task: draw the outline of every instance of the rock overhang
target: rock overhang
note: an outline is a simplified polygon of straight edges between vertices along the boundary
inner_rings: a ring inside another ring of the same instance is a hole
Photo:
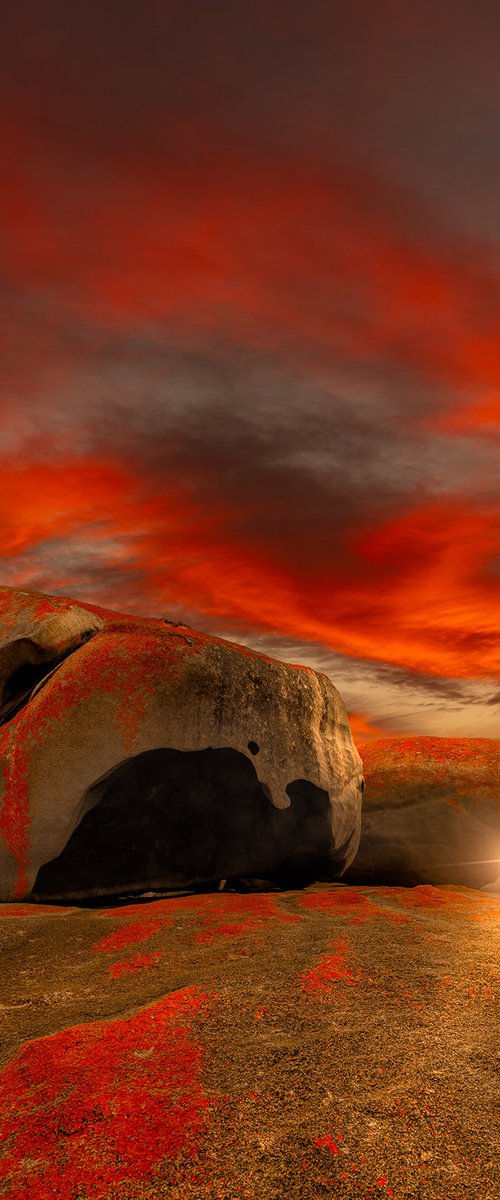
[[[167,749],[192,753],[211,748],[216,751],[232,748],[247,758],[276,810],[291,807],[290,787],[301,780],[329,794],[332,848],[347,847],[344,867],[353,856],[359,834],[362,766],[351,736],[343,700],[327,677],[268,658],[252,650],[162,619],[129,616],[64,598],[1,589],[0,610],[4,617],[0,664],[12,663],[12,647],[17,643],[17,657],[28,640],[48,668],[3,730],[3,791],[0,824],[10,879],[6,892],[27,895],[40,864],[59,855],[86,812],[95,782],[138,753]],[[4,669],[3,688],[9,675]]]

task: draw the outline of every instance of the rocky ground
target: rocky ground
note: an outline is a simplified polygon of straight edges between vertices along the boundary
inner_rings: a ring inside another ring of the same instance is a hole
[[[0,1196],[13,1200],[185,1200],[306,1200],[391,1197],[395,1200],[491,1200],[499,1195],[495,1159],[495,993],[498,982],[498,896],[455,887],[373,888],[323,884],[295,893],[190,895],[105,909],[4,905],[0,910],[2,978],[0,1092]]]

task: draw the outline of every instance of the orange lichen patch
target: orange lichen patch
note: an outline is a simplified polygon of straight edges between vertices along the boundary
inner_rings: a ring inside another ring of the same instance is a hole
[[[355,971],[350,967],[346,965],[346,959],[349,949],[348,939],[340,939],[332,945],[331,951],[322,957],[317,965],[301,975],[300,982],[302,990],[320,999],[325,995],[331,995],[337,984],[341,983],[348,987],[362,983],[362,973],[359,968]]]
[[[192,1020],[210,1001],[194,988],[185,988],[164,998],[131,1017],[79,1026],[27,1044],[0,1074],[0,1180],[8,1185],[9,1200],[70,1200],[83,1191],[87,1200],[106,1200],[146,1177],[153,1183],[160,1171],[164,1183],[169,1163],[181,1152],[194,1158],[207,1124],[207,1101],[201,1086],[202,1047],[191,1035]]]
[[[120,928],[107,935],[93,945],[94,950],[104,954],[120,950],[127,946],[133,946],[151,938],[164,927],[167,922],[163,919],[151,918]]]
[[[112,964],[108,968],[108,972],[112,978],[118,978],[125,974],[134,973],[141,970],[150,968],[158,964],[161,958],[161,952],[154,953],[134,954],[125,959]]]

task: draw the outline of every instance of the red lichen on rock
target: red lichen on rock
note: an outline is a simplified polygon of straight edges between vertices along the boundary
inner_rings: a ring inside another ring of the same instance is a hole
[[[217,893],[204,896],[189,897],[189,900],[197,900],[197,904],[187,904],[186,908],[196,910],[199,914],[202,927],[194,936],[195,942],[210,941],[217,937],[236,937],[244,933],[251,932],[269,920],[286,920],[286,916],[280,912],[275,896],[266,894],[224,895]],[[238,917],[237,921],[227,922],[226,917]]]
[[[168,923],[168,918],[187,916],[196,927],[191,931],[188,926],[189,935],[196,945],[211,944],[218,939],[232,939],[251,932],[269,920],[297,922],[300,918],[286,915],[280,911],[274,895],[260,894],[234,894],[217,892],[194,894],[151,902],[150,905],[134,904],[115,909],[109,909],[99,915],[121,920],[133,917],[144,918],[115,930],[93,945],[96,951],[106,953],[147,940]],[[154,917],[147,917],[147,912],[154,912]]]
[[[233,938],[252,931],[268,920],[287,920],[286,915],[280,911],[274,895],[262,894],[234,894],[217,892],[177,897],[167,901],[161,901],[163,912],[168,910],[171,915],[192,915],[197,921],[198,927],[192,936],[195,943],[209,943],[219,937]]]
[[[126,1019],[80,1025],[25,1045],[0,1074],[0,1182],[7,1186],[10,1200],[72,1200],[81,1193],[88,1200],[106,1200],[145,1176],[152,1184],[161,1175],[163,1187],[168,1179],[168,1163],[181,1152],[195,1158],[199,1139],[206,1130],[208,1102],[201,1087],[202,1047],[191,1037],[191,1024],[197,1013],[208,1005],[208,999],[192,987],[172,994]]]
[[[410,738],[382,738],[362,745],[362,755],[367,793],[373,806],[380,802],[385,806],[400,803],[410,783],[428,788],[431,797],[433,788],[439,790],[439,796],[449,806],[463,812],[463,803],[481,806],[485,799],[486,789],[489,803],[500,809],[500,792],[495,792],[494,784],[500,782],[500,740],[491,738],[456,738],[419,736]]]
[[[112,717],[120,732],[127,752],[132,753],[135,735],[147,705],[155,693],[155,681],[161,668],[169,680],[182,677],[183,659],[194,650],[164,630],[135,629],[133,623],[124,630],[118,624],[102,631],[79,651],[76,662],[74,656],[65,662],[55,677],[29,705],[32,710],[37,706],[36,716],[40,737],[69,710],[73,710],[85,701],[90,693],[104,697],[109,696],[113,706]]]
[[[341,1151],[336,1143],[329,1134],[324,1136],[313,1139],[314,1144],[320,1148],[327,1148],[332,1155],[339,1155]]]
[[[194,941],[201,944],[206,943],[211,944],[216,938],[227,938],[232,939],[241,935],[249,928],[244,923],[226,924],[223,923],[202,931],[194,935]]]
[[[72,637],[78,652],[65,660],[45,685],[11,721],[8,736],[1,739],[0,753],[5,759],[5,797],[0,818],[0,836],[17,864],[17,881],[14,896],[21,898],[29,890],[28,875],[30,836],[28,770],[32,755],[70,713],[78,719],[78,711],[91,695],[98,699],[121,735],[126,754],[134,753],[136,738],[149,705],[158,703],[157,682],[160,674],[170,685],[184,677],[187,659],[204,653],[206,648],[219,645],[261,662],[263,657],[253,650],[206,636],[186,627],[169,625],[160,620],[145,621],[100,610],[97,606],[81,605],[107,622],[87,643],[83,632]],[[31,625],[70,611],[75,605],[73,601],[8,591],[0,593],[0,610],[4,617],[4,629],[14,637],[24,619]],[[68,648],[68,637],[67,633],[60,644],[55,640],[52,648],[55,654]]]
[[[152,910],[156,914],[171,913],[171,899],[160,899],[162,900],[141,901],[132,904],[100,910],[98,914],[99,918],[109,918],[125,920],[138,916],[149,919],[148,915]]]
[[[341,983],[347,986],[356,985],[362,982],[362,972],[358,969],[355,974],[352,968],[346,965],[345,961],[348,951],[348,944],[347,939],[339,939],[331,948],[330,952],[324,955],[316,966],[300,976],[301,989],[318,998],[322,998],[322,994],[331,994],[336,984]]]
[[[161,952],[153,952],[155,953],[134,954],[125,959],[112,964],[108,968],[108,972],[112,978],[118,978],[125,974],[134,973],[141,970],[150,968],[158,964],[161,958]]]
[[[151,938],[165,926],[167,920],[160,918],[152,918],[121,927],[107,935],[93,945],[94,950],[101,953],[114,952],[128,946],[136,945]]]
[[[5,798],[0,818],[0,836],[17,863],[17,880],[13,896],[22,897],[28,890],[29,832],[29,804],[28,767],[32,754],[51,730],[72,710],[78,709],[91,691],[101,694],[109,692],[113,700],[115,717],[123,724],[122,734],[126,750],[131,746],[130,707],[134,709],[134,721],[139,721],[148,697],[148,662],[157,666],[159,657],[167,658],[171,668],[172,652],[172,639],[150,635],[137,638],[131,647],[126,640],[106,633],[95,635],[91,647],[84,645],[77,655],[66,660],[48,683],[12,721],[9,727],[10,741],[4,744],[4,776]],[[134,703],[129,702],[133,692]]]
[[[0,836],[17,864],[17,877],[13,898],[22,898],[28,889],[29,842],[30,838],[30,815],[28,781],[28,766],[29,756],[26,745],[15,741],[10,730],[3,747],[3,762],[5,797],[0,816]]]
[[[353,888],[336,886],[326,891],[309,893],[298,896],[299,904],[304,908],[334,916],[342,915],[349,916],[352,924],[359,924],[377,918],[401,920],[402,918],[388,912]]]

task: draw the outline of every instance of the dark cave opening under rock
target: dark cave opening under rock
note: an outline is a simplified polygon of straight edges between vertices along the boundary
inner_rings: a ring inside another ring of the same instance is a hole
[[[115,895],[214,883],[223,878],[256,877],[273,881],[284,887],[301,887],[319,878],[336,878],[343,865],[342,849],[333,851],[329,794],[306,780],[293,780],[286,789],[291,801],[289,809],[276,810],[258,779],[252,761],[231,747],[190,752],[162,749],[145,752],[123,762],[93,786],[87,796],[90,806],[59,856],[40,867],[32,894],[36,900],[77,899],[102,895]]]

